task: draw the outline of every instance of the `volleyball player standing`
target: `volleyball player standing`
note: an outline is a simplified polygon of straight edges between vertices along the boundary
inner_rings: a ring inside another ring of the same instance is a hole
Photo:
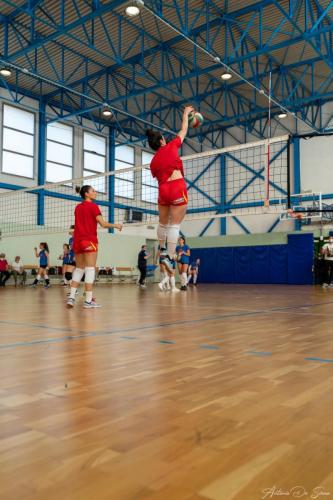
[[[123,225],[109,223],[105,221],[98,206],[94,201],[96,198],[97,194],[93,187],[88,185],[76,188],[76,190],[80,195],[83,200],[75,209],[74,244],[73,248],[75,256],[76,267],[73,273],[70,295],[67,301],[67,307],[73,307],[75,303],[75,297],[77,289],[84,274],[85,276],[85,301],[83,307],[88,309],[101,307],[93,298],[93,285],[95,278],[95,272],[98,250],[97,224],[104,228],[115,228],[121,231]]]

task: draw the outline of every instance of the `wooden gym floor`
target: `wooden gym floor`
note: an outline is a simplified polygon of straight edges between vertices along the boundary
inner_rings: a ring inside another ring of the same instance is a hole
[[[95,292],[104,306],[101,310],[64,309],[65,290],[55,286],[50,289],[1,289],[0,350],[0,498],[6,500],[252,500],[299,495],[303,498],[333,498],[333,291],[312,287],[204,285],[175,296],[159,293],[154,286],[143,292],[133,285],[99,285]]]

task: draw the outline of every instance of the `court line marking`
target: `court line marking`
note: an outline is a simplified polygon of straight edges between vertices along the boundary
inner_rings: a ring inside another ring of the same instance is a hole
[[[219,350],[220,348],[219,346],[208,344],[201,344],[199,347],[202,349]]]
[[[257,356],[271,356],[272,354],[272,352],[258,351],[248,351],[245,353],[250,355]]]
[[[329,359],[314,357],[308,357],[304,358],[305,360],[310,361],[316,361],[324,363],[333,363],[333,359]]]
[[[19,347],[26,347],[43,344],[52,343],[63,342],[85,338],[101,336],[102,337],[122,333],[136,332],[161,328],[166,328],[179,325],[185,325],[196,324],[204,322],[220,320],[226,318],[248,317],[267,314],[282,311],[299,309],[305,306],[304,304],[297,305],[274,308],[258,310],[250,312],[229,313],[190,320],[185,320],[161,323],[131,327],[114,329],[107,331],[86,332],[78,330],[74,331],[78,333],[77,335],[67,335],[63,337],[59,337],[16,342],[8,344],[0,344],[0,349],[7,349]],[[63,332],[73,331],[68,328],[53,327],[45,325],[24,323],[20,322],[12,322],[4,320],[0,320],[0,324],[16,326],[21,326],[33,328],[38,328]],[[333,304],[333,301],[305,305],[308,307],[317,307],[325,305]]]

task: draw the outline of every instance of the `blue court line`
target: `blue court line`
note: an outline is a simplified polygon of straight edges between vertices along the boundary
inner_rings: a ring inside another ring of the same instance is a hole
[[[308,357],[304,358],[305,360],[310,361],[317,361],[323,363],[333,363],[333,359],[327,359],[315,357]]]
[[[271,356],[272,354],[272,352],[258,351],[247,351],[247,354],[255,356]]]
[[[220,347],[215,345],[205,344],[201,344],[199,347],[203,349],[216,350],[220,349]]]
[[[46,325],[15,322],[0,320],[0,324],[37,328],[62,332],[66,332],[71,331],[79,334],[75,335],[67,335],[63,337],[50,338],[38,340],[16,342],[9,344],[4,344],[0,345],[0,349],[8,349],[18,347],[26,347],[41,344],[63,342],[73,340],[77,340],[90,337],[105,336],[122,333],[136,332],[161,328],[166,328],[179,325],[188,325],[211,321],[221,320],[225,318],[229,318],[248,317],[282,311],[299,309],[305,306],[310,307],[316,307],[324,305],[333,304],[333,301],[312,304],[298,305],[250,311],[234,313],[230,313],[205,317],[197,319],[161,323],[131,327],[114,329],[107,331],[84,332],[80,330],[72,330],[68,328],[54,327]]]

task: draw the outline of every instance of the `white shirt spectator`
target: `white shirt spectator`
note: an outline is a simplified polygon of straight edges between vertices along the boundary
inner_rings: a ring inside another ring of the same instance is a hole
[[[333,243],[325,243],[322,248],[325,252],[325,260],[333,261]]]
[[[11,264],[11,268],[13,271],[17,271],[19,273],[23,271],[24,267],[24,265],[21,259],[18,262],[14,260]]]

